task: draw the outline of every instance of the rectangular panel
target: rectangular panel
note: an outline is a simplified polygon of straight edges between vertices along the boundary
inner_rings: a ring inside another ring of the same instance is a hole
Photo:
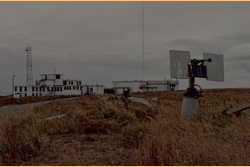
[[[170,62],[171,78],[187,79],[189,78],[188,73],[188,63],[190,60],[190,52],[188,51],[182,51],[170,50]]]
[[[205,53],[203,53],[203,57],[205,61],[206,60],[210,58],[213,60],[210,62],[204,62],[204,64],[207,68],[207,80],[216,81],[224,81],[224,68],[223,55],[219,54]]]

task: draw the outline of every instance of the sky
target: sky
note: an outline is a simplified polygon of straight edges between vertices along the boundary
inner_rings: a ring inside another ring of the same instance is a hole
[[[223,54],[224,62],[224,70],[225,82],[209,81],[205,79],[196,79],[196,83],[204,89],[215,88],[249,88],[250,78],[250,2],[156,2],[101,2],[96,1],[88,2],[6,2],[1,1],[0,7],[0,95],[10,94],[12,89],[12,78],[15,74],[14,85],[26,85],[26,71],[27,55],[24,48],[32,46],[32,56],[33,80],[40,80],[40,75],[47,73],[53,74],[55,69],[56,73],[63,74],[65,79],[81,79],[83,84],[100,84],[106,87],[112,87],[112,81],[147,80],[171,80],[170,69],[169,50],[181,50],[190,51],[191,58],[202,59],[204,52],[210,53]],[[179,79],[180,84],[179,88],[183,90],[188,87],[188,79]],[[143,28],[144,30],[144,59],[145,73],[143,78]],[[144,18],[142,11],[144,3]]]

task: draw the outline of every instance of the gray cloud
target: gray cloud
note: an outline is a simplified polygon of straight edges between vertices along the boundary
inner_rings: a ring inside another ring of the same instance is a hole
[[[41,73],[53,73],[54,67],[58,73],[63,73],[65,78],[82,79],[84,83],[91,83],[93,79],[100,84],[110,87],[113,80],[142,80],[142,34],[142,2],[96,2],[0,2],[0,55],[1,59],[0,70],[1,82],[0,93],[11,93],[11,77],[16,73],[15,83],[21,85],[25,84],[26,70],[26,54],[24,50],[27,46],[32,46],[34,80],[39,78]],[[190,50],[192,57],[202,58],[202,52],[219,53],[224,55],[225,75],[225,83],[207,81],[199,78],[196,82],[204,88],[223,87],[246,87],[249,82],[249,67],[248,63],[250,31],[249,2],[144,2],[144,15],[145,69],[145,79],[170,79],[169,66],[169,49]],[[181,89],[185,89],[189,83],[185,80],[180,80]]]

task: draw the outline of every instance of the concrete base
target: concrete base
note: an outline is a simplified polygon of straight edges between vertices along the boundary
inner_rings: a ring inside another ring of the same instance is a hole
[[[199,110],[199,102],[197,97],[184,97],[183,100],[182,105],[182,109],[181,113],[184,117],[194,119],[196,118],[198,110]]]

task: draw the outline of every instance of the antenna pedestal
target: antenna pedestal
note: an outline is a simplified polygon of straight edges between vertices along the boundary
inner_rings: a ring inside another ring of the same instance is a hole
[[[199,102],[198,97],[196,97],[184,96],[183,98],[182,107],[181,114],[185,117],[191,119],[195,119],[199,110]]]
[[[189,88],[185,91],[182,104],[182,109],[181,114],[185,117],[191,119],[195,119],[199,110],[199,102],[198,97],[202,96],[201,95],[201,92],[198,92],[194,87],[194,77],[190,77],[189,84]]]

